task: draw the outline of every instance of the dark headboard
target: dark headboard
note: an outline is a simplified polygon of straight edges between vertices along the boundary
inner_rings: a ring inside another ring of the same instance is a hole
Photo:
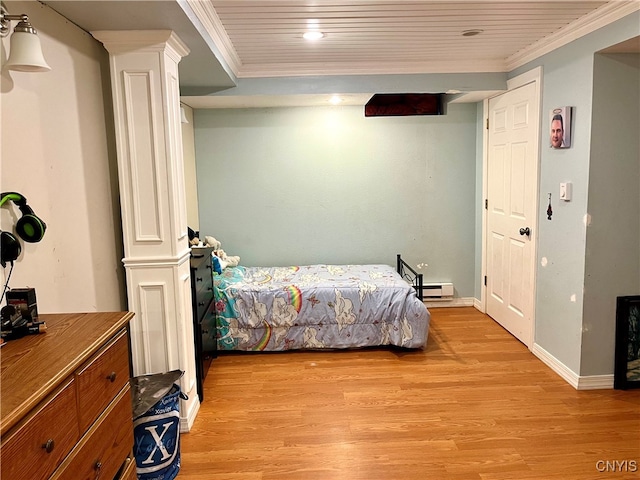
[[[402,259],[400,253],[397,256],[397,271],[400,276],[404,279],[411,283],[416,291],[417,296],[422,302],[423,298],[423,273],[418,273],[408,264]]]

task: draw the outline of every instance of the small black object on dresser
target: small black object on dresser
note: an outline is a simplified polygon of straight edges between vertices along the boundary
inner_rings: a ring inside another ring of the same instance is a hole
[[[217,356],[217,350],[215,308],[212,271],[212,247],[192,247],[191,252],[190,266],[191,276],[192,302],[196,358],[197,389],[200,401],[203,402],[203,383],[212,360]]]

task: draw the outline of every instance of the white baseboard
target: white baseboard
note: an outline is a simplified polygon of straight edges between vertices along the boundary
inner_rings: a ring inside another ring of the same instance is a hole
[[[540,346],[534,343],[531,352],[561,377],[577,390],[613,389],[613,374],[605,375],[581,376],[577,374]]]
[[[473,306],[478,310],[483,313],[487,313],[484,310],[482,302],[478,299],[474,297],[473,300]]]
[[[578,386],[577,390],[585,390],[608,389],[613,389],[614,383],[614,377],[613,373],[608,375],[603,375],[583,376],[579,377]]]
[[[190,402],[191,406],[190,410],[184,415],[181,410],[180,423],[180,433],[188,433],[193,425],[194,422],[200,407],[200,403],[197,398],[195,402]],[[181,407],[185,402],[181,401]]]
[[[423,299],[423,303],[429,308],[457,307],[461,307],[474,306],[474,298],[461,298],[453,297],[455,298],[439,299]]]
[[[535,342],[531,351],[537,357],[572,386],[577,389],[579,382],[579,376],[565,365],[544,349],[537,344]]]

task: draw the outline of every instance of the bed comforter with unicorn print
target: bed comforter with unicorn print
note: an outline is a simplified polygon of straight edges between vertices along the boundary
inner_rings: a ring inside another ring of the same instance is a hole
[[[218,350],[273,351],[297,349],[333,349],[388,345],[409,348],[422,348],[426,345],[430,315],[425,305],[417,297],[414,289],[388,265],[314,265],[285,267],[228,267],[220,274],[214,274],[214,285]]]

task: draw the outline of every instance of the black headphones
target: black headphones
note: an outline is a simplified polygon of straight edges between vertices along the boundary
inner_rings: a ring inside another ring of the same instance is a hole
[[[46,228],[45,222],[35,215],[33,211],[27,204],[26,198],[22,195],[16,192],[5,192],[0,194],[0,207],[10,199],[17,206],[22,214],[21,218],[17,222],[15,227],[17,235],[26,242],[31,243],[37,243],[43,238]],[[15,261],[21,253],[20,241],[11,233],[0,230],[0,249],[1,253],[0,265],[6,268],[6,263]]]

